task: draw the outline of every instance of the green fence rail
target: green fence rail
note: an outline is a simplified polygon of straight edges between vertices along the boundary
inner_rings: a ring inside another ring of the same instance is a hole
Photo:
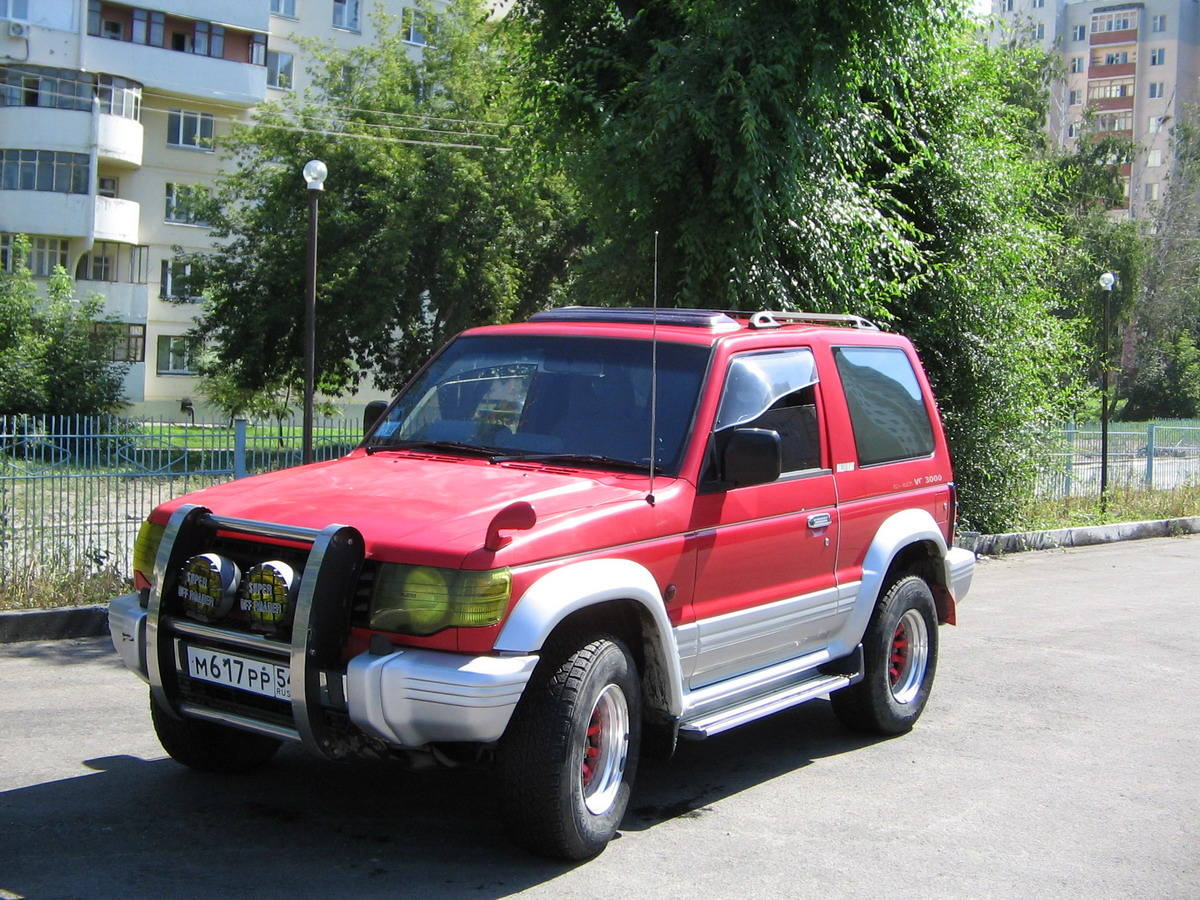
[[[48,572],[108,570],[126,577],[139,524],[154,506],[176,495],[232,479],[300,464],[301,453],[300,427],[235,422],[186,424],[138,421],[116,417],[0,418],[0,586]],[[1161,422],[1133,427],[1119,423],[1110,428],[1108,483],[1112,488],[1169,490],[1200,482],[1200,422],[1172,423]],[[1046,434],[1047,462],[1039,479],[1038,492],[1042,497],[1099,496],[1101,461],[1100,426],[1078,426]],[[314,459],[321,460],[343,456],[360,441],[361,425],[355,421],[331,418],[314,424]]]
[[[1200,421],[1147,423],[1134,426],[1116,422],[1110,427],[1108,437],[1108,484],[1110,488],[1170,490],[1200,482]],[[1045,498],[1098,497],[1100,492],[1102,461],[1102,428],[1098,425],[1072,426],[1046,435],[1047,461],[1039,478],[1037,489],[1038,495]]]
[[[0,417],[0,584],[46,571],[111,569],[125,576],[139,525],[154,506],[173,496],[235,478],[300,464],[302,435],[298,426],[253,425],[245,421],[186,424],[138,421],[117,417],[68,417]],[[361,424],[350,420],[332,419],[314,422],[314,460],[343,456],[361,440]]]

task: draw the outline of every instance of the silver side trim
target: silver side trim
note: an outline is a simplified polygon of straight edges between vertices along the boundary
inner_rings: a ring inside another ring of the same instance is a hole
[[[708,737],[816,698],[848,686],[852,679],[844,675],[818,675],[801,683],[764,696],[759,696],[694,719],[685,719],[680,725],[680,736],[697,739]]]

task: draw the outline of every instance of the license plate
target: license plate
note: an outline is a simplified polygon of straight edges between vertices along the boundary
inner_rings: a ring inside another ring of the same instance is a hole
[[[193,678],[224,686],[232,687],[264,696],[290,701],[290,672],[288,666],[251,659],[200,647],[186,646],[187,674]]]

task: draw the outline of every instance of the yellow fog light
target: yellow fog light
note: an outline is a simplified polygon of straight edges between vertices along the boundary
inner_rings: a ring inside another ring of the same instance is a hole
[[[149,519],[142,523],[136,538],[133,553],[133,567],[136,587],[140,589],[148,587],[153,583],[155,559],[165,530],[165,526],[152,523]]]
[[[502,619],[511,595],[511,574],[508,569],[484,571],[465,571],[422,566],[384,564],[380,567],[372,595],[370,625],[373,630],[419,635],[429,635],[448,627],[478,627],[496,624]]]

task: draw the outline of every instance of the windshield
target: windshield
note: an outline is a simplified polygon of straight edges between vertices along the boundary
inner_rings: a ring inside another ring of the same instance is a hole
[[[567,336],[522,335],[461,336],[449,344],[401,395],[368,436],[365,446],[378,449],[437,445],[469,452],[474,448],[494,459],[542,459],[600,465],[622,463],[648,468],[650,454],[652,345],[649,341]],[[659,342],[657,349],[657,395],[655,468],[667,474],[678,473],[709,356],[709,347]]]

